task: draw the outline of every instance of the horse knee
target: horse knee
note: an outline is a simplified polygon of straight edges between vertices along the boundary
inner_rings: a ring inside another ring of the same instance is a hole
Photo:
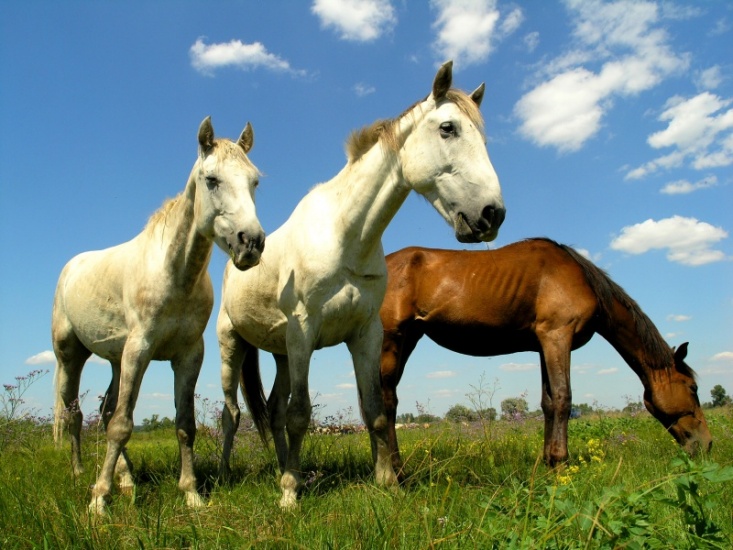
[[[125,444],[131,436],[134,425],[132,419],[125,416],[113,416],[107,427],[107,436],[108,440],[116,441],[121,444]]]
[[[236,407],[230,407],[225,405],[222,411],[222,428],[225,433],[234,432],[238,428],[241,414],[238,406]]]
[[[388,416],[392,417],[396,416],[396,412],[398,405],[399,400],[395,391],[391,389],[384,389],[382,394],[383,398],[383,403]]]
[[[286,423],[288,432],[291,433],[301,434],[306,432],[311,420],[312,405],[308,402],[302,403],[297,403],[291,402],[287,409],[286,418]]]

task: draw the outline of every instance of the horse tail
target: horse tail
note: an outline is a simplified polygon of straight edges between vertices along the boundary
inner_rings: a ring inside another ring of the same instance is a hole
[[[65,429],[64,412],[66,411],[61,398],[59,384],[59,373],[60,369],[57,361],[54,373],[54,389],[55,393],[54,416],[54,422],[53,431],[54,441],[57,448],[61,446],[63,439]]]
[[[247,350],[242,364],[240,378],[240,385],[246,404],[251,415],[256,428],[263,442],[267,445],[267,437],[269,430],[269,415],[260,372],[259,359],[259,349],[253,347]]]
[[[608,274],[570,246],[555,243],[567,253],[579,266],[583,272],[586,280],[593,290],[597,297],[601,314],[599,320],[602,325],[600,333],[607,339],[612,331],[612,321],[614,321],[614,306],[617,302],[630,314],[635,329],[644,344],[647,353],[650,358],[666,358],[671,352],[669,347],[650,318],[644,313],[636,301],[630,297],[622,287],[612,280]]]

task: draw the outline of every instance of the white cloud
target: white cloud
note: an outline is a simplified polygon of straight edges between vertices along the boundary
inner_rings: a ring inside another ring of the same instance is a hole
[[[343,40],[362,42],[372,41],[389,32],[393,29],[397,22],[394,8],[388,0],[314,0],[311,10],[319,19],[323,28],[333,28]]]
[[[721,352],[716,354],[709,359],[712,361],[733,362],[733,352],[729,351],[724,351],[726,352]]]
[[[615,367],[610,368],[602,369],[601,369],[597,371],[597,375],[602,376],[611,374],[615,374],[619,369]]]
[[[666,128],[650,135],[646,141],[653,149],[674,148],[671,153],[664,155],[628,172],[624,179],[638,179],[659,170],[680,166],[688,159],[692,168],[700,170],[733,164],[733,108],[727,109],[733,99],[724,99],[709,92],[703,92],[689,99],[676,96],[669,99],[657,120],[669,123]]]
[[[199,38],[191,47],[189,52],[192,65],[195,69],[203,74],[211,75],[215,69],[226,67],[234,67],[246,70],[260,68],[302,76],[306,72],[293,69],[287,61],[274,54],[268,52],[264,45],[259,42],[248,44],[235,40],[225,43],[212,44],[208,45],[204,43],[203,39]]]
[[[36,365],[52,363],[56,363],[56,358],[53,352],[49,350],[45,350],[26,359],[24,364],[31,365]]]
[[[536,370],[538,369],[539,365],[535,363],[507,363],[500,366],[500,370],[510,372],[522,372]]]
[[[728,32],[731,28],[731,26],[726,18],[723,18],[716,21],[714,28],[709,31],[708,34],[710,36],[719,36],[724,34]]]
[[[50,350],[45,350],[26,359],[24,364],[33,365],[56,363],[56,358],[54,352]],[[94,354],[87,360],[88,363],[105,364],[109,364],[108,361]]]
[[[523,13],[520,8],[515,8],[503,17],[496,5],[496,0],[431,0],[431,6],[438,12],[433,27],[437,33],[433,48],[440,62],[452,59],[459,67],[470,65],[486,61],[497,43],[516,31],[523,21]]]
[[[710,90],[717,88],[722,83],[723,79],[719,65],[715,65],[707,69],[701,71],[697,74],[696,83],[699,89]]]
[[[660,191],[660,193],[667,194],[687,194],[699,190],[716,186],[718,181],[716,176],[711,175],[692,183],[686,180],[680,180],[668,183]]]
[[[685,265],[696,266],[723,260],[725,256],[722,251],[710,249],[713,244],[727,237],[728,233],[724,230],[693,218],[675,216],[657,221],[649,219],[641,223],[622,228],[620,235],[612,240],[610,248],[632,254],[641,254],[653,249],[667,249],[667,260]]]
[[[524,36],[523,40],[525,45],[530,53],[534,51],[538,46],[540,41],[540,37],[538,32],[531,32]]]
[[[147,394],[145,397],[150,399],[157,400],[173,401],[175,397],[171,394],[167,393],[153,392],[154,393]]]
[[[354,389],[356,388],[356,384],[352,383],[340,383],[342,384],[337,384],[335,387],[339,389]]]
[[[691,316],[687,315],[679,314],[670,314],[665,318],[669,321],[679,322],[683,322],[691,320]]]
[[[625,1],[608,3],[597,0],[565,0],[570,13],[576,44],[557,58],[544,64],[539,75],[544,81],[538,84],[516,103],[514,113],[521,121],[519,131],[526,138],[541,146],[552,146],[563,152],[577,151],[600,130],[603,117],[612,107],[614,98],[638,94],[654,87],[671,75],[686,69],[689,64],[688,56],[675,54],[669,46],[667,33],[660,25],[661,16],[656,4]],[[601,67],[596,70],[587,66],[599,63]]]
[[[454,371],[447,370],[445,371],[436,371],[426,374],[426,378],[433,379],[440,379],[449,378],[457,376],[457,373]]]
[[[564,152],[575,151],[581,148],[586,141],[598,131],[603,112],[600,102],[600,89],[594,85],[595,76],[589,71],[579,68],[561,74],[542,84],[523,96],[515,106],[515,112],[523,121],[520,128],[520,133],[537,144],[543,146],[553,146]]]
[[[365,84],[361,83],[357,83],[353,88],[355,93],[359,97],[363,97],[372,94],[376,92],[376,88],[372,86]]]

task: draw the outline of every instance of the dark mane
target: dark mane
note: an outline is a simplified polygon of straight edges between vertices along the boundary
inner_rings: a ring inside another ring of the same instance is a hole
[[[632,317],[635,329],[640,338],[648,360],[648,366],[653,369],[664,369],[673,364],[673,352],[649,317],[645,314],[637,303],[625,292],[621,286],[614,282],[606,272],[594,264],[571,247],[548,239],[540,239],[551,243],[568,253],[581,268],[588,283],[594,291],[598,299],[599,305],[605,317],[611,319],[614,301],[618,302],[629,311]],[[694,373],[690,367],[685,364],[684,366],[690,371],[690,375],[694,377]]]
[[[397,150],[402,144],[397,141],[396,132],[398,122],[412,111],[420,101],[411,106],[394,119],[380,119],[371,124],[351,133],[346,143],[346,149],[348,162],[352,163],[356,161],[380,141],[388,150]],[[457,89],[450,89],[446,94],[446,100],[455,103],[461,111],[468,116],[472,123],[482,132],[484,127],[483,118],[477,104],[464,92]]]

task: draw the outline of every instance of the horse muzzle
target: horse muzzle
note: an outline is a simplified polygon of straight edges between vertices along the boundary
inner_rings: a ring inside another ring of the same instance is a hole
[[[243,232],[237,233],[237,241],[235,245],[229,245],[229,254],[233,264],[239,270],[243,271],[258,265],[265,245],[265,236],[264,232],[260,232],[254,235],[250,236]]]
[[[667,429],[678,443],[690,456],[694,456],[700,452],[705,453],[709,452],[712,447],[712,437],[705,421],[700,421],[692,415],[687,415],[680,418]]]
[[[506,214],[506,210],[503,205],[499,206],[490,205],[483,208],[479,216],[472,221],[464,212],[460,212],[456,215],[454,223],[455,236],[458,241],[464,243],[471,243],[486,242],[494,240],[498,235],[499,229],[505,218]]]

